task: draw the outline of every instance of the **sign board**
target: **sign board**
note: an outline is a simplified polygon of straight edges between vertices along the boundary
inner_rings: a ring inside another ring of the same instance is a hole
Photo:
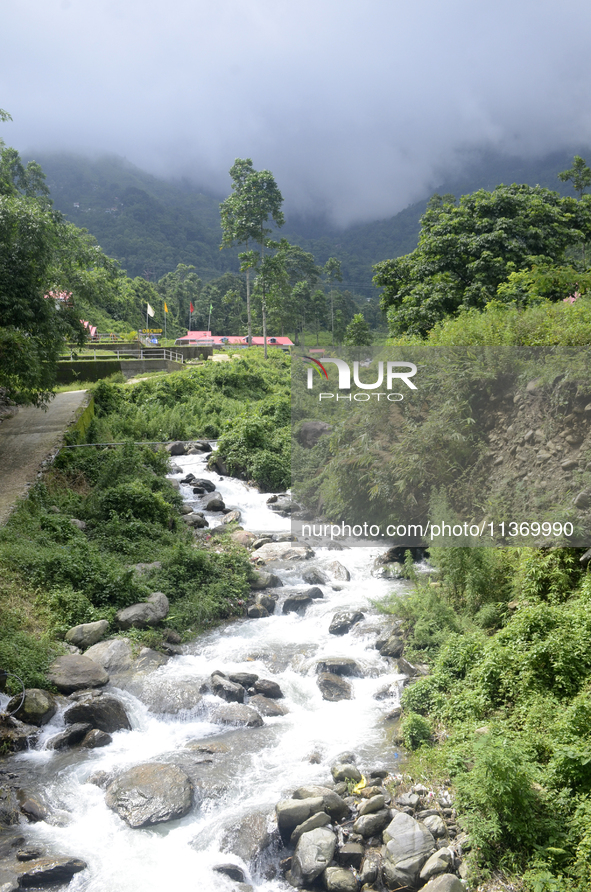
[[[138,331],[141,334],[162,334],[164,330],[160,329],[142,329]]]

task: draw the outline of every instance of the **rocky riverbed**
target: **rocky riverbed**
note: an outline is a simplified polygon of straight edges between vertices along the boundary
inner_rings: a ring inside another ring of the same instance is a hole
[[[243,530],[233,534],[250,552],[257,575],[244,618],[181,646],[170,629],[165,654],[135,649],[129,629],[165,625],[170,605],[158,591],[145,603],[119,612],[112,627],[94,622],[67,634],[71,653],[55,661],[51,676],[59,694],[28,690],[22,704],[3,698],[1,707],[17,715],[1,723],[4,746],[18,751],[0,765],[0,891],[51,884],[85,892],[182,888],[277,892],[295,887],[339,890],[423,888],[429,892],[457,892],[465,840],[458,831],[449,792],[405,784],[403,757],[394,743],[401,687],[425,670],[405,661],[395,618],[378,614],[372,603],[405,583],[386,578],[397,574],[391,556],[361,548],[313,551],[290,541],[288,511],[271,511],[263,494],[206,467],[207,449],[197,448],[190,454],[176,453],[173,473],[186,504],[186,517],[199,514],[206,523],[194,524],[195,536],[208,535],[231,512],[239,511]],[[225,508],[204,502],[215,491]]]

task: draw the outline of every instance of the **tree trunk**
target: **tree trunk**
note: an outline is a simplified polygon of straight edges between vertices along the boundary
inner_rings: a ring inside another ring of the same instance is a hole
[[[249,274],[250,270],[247,267],[246,272],[247,303],[247,326],[248,346],[250,347],[252,344],[252,329],[251,320],[250,297],[250,279]]]

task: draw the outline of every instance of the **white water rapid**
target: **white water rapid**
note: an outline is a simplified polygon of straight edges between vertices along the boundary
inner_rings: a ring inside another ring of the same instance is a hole
[[[263,727],[235,729],[216,725],[205,719],[203,706],[219,698],[207,694],[199,707],[174,714],[155,714],[130,691],[107,687],[125,703],[133,730],[116,732],[110,745],[101,749],[57,751],[39,748],[14,756],[14,763],[35,782],[53,813],[48,821],[26,826],[27,843],[38,841],[49,850],[84,859],[89,868],[74,876],[68,888],[74,892],[147,892],[178,890],[210,892],[236,889],[235,883],[211,869],[218,863],[240,863],[256,892],[275,892],[292,889],[279,874],[252,873],[247,864],[221,847],[226,831],[255,814],[268,814],[270,827],[276,802],[302,784],[330,782],[330,764],[345,750],[358,754],[360,767],[397,769],[397,754],[389,739],[385,715],[397,704],[396,688],[401,676],[393,674],[393,664],[375,650],[375,639],[384,620],[371,605],[402,584],[372,577],[370,570],[379,551],[352,547],[342,551],[318,549],[314,558],[289,569],[273,570],[283,581],[275,614],[266,618],[237,620],[200,637],[150,675],[147,684],[169,690],[206,681],[215,669],[228,673],[251,672],[280,684],[288,714],[264,720]],[[105,804],[104,790],[86,780],[97,771],[116,772],[150,760],[164,760],[176,757],[191,761],[204,783],[196,792],[196,805],[185,818],[143,829],[132,829]],[[289,532],[289,521],[269,511],[265,496],[241,482],[206,471],[204,455],[174,458],[183,472],[170,475],[179,480],[189,472],[212,479],[228,507],[240,507],[245,530]],[[316,663],[324,657],[353,657],[364,674],[350,679],[354,699],[325,702],[317,685]],[[325,598],[312,601],[304,615],[282,613],[282,602],[288,590],[307,590],[301,574],[312,566],[324,571],[330,583],[321,587]],[[328,634],[329,623],[336,611],[360,609],[367,617],[344,636]],[[350,571],[350,581],[336,581],[327,566],[336,559]],[[62,712],[44,728],[43,741],[64,728]],[[375,694],[391,684],[394,692],[388,699],[376,699]],[[205,742],[219,745],[220,752],[211,754],[198,747]],[[194,498],[190,486],[181,486],[183,497],[191,504]],[[213,526],[221,515],[207,515]]]

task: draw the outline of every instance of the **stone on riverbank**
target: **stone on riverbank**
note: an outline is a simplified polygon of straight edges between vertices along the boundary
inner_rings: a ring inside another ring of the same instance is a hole
[[[103,638],[109,629],[109,622],[103,619],[95,622],[80,624],[68,630],[65,636],[65,641],[84,650],[95,644]]]
[[[318,828],[328,826],[331,822],[331,818],[323,810],[312,815],[301,824],[296,827],[292,833],[290,839],[290,844],[295,846],[302,834]]]
[[[329,892],[357,892],[359,885],[358,880],[352,872],[342,867],[327,867],[322,877],[325,889]]]
[[[383,871],[384,882],[389,889],[395,889],[401,886],[416,886],[422,868],[436,847],[435,839],[426,826],[403,812],[397,814],[383,832],[383,837],[385,847]]]
[[[103,686],[109,682],[109,675],[101,666],[85,655],[72,654],[56,658],[51,664],[48,673],[49,681],[56,686],[61,693],[68,694],[78,690]]]
[[[331,863],[336,847],[336,837],[334,833],[326,828],[318,828],[301,835],[292,859],[291,874],[292,883],[298,886],[304,886],[313,882]]]
[[[121,673],[131,669],[132,665],[132,649],[130,640],[127,638],[114,638],[97,643],[91,647],[86,651],[85,656],[101,666],[111,675]]]
[[[362,775],[358,768],[350,762],[336,762],[331,768],[331,772],[333,779],[336,783],[351,781],[358,783],[362,780]]]
[[[377,812],[363,815],[358,818],[353,825],[353,832],[365,838],[369,838],[378,835],[387,827],[391,820],[391,813],[389,809],[380,809]]]
[[[445,874],[430,880],[424,887],[423,885],[421,892],[465,892],[465,887],[461,881],[454,875],[450,874]]]
[[[350,808],[340,795],[330,788],[318,785],[307,785],[297,789],[293,794],[293,798],[304,800],[321,797],[322,801],[322,808],[333,820],[339,821],[346,817],[350,812]]]
[[[451,865],[453,856],[451,850],[446,847],[439,850],[430,856],[420,872],[420,879],[424,882],[429,880],[438,875],[447,871]]]
[[[53,695],[45,690],[33,688],[25,689],[25,696],[22,704],[14,714],[13,712],[20,702],[22,695],[17,695],[10,700],[6,708],[6,711],[13,714],[15,718],[24,723],[37,726],[41,726],[47,723],[53,716],[57,710],[57,704]]]
[[[275,808],[277,819],[278,828],[282,838],[285,842],[289,840],[293,831],[300,825],[304,823],[310,816],[323,810],[323,797],[311,797],[304,799],[288,799],[279,801]]]
[[[169,604],[168,599],[164,593],[160,592],[156,592],[149,596],[147,601],[134,604],[117,612],[116,619],[119,628],[126,630],[132,628],[146,629],[154,626],[166,618],[169,612]]]
[[[12,752],[19,752],[27,749],[36,741],[38,733],[38,728],[32,725],[23,723],[13,717],[4,722],[0,723],[0,746],[5,753]]]
[[[107,787],[105,798],[107,806],[117,813],[129,826],[136,828],[161,823],[180,818],[187,814],[191,808],[193,799],[193,787],[187,775],[176,766],[158,763],[146,763],[134,767],[123,773]]]
[[[250,581],[251,588],[257,590],[272,587],[282,587],[283,584],[280,578],[275,574],[262,570],[254,570],[254,579]]]

